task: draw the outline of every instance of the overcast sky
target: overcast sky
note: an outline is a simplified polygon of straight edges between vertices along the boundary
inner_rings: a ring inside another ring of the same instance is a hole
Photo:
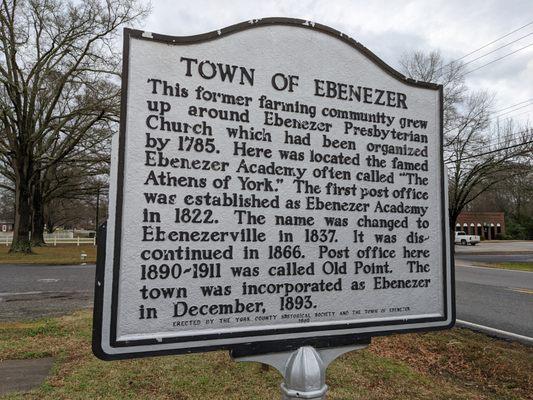
[[[196,0],[192,1],[176,0],[152,0],[153,11],[144,24],[143,28],[152,32],[180,36],[199,34],[251,19],[267,17],[289,17],[307,19],[332,27],[350,36],[364,45],[389,64],[398,69],[398,61],[402,54],[416,50],[428,51],[439,50],[447,61],[462,57],[474,50],[533,21],[533,0],[415,0],[411,1],[387,0],[261,0]],[[526,103],[501,111],[501,119],[512,117],[522,123],[533,120],[533,45],[467,75],[467,85],[473,89],[486,89],[496,96],[493,110],[497,111],[517,103],[531,99],[531,103]],[[533,43],[533,24],[532,24],[463,59],[468,62],[512,41],[516,42],[467,65],[467,70],[474,69],[505,55]]]

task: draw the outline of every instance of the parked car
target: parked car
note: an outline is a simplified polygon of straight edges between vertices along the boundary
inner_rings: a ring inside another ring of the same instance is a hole
[[[473,246],[480,242],[480,236],[474,235],[468,235],[463,231],[456,231],[455,234],[455,244],[468,245],[470,245],[469,244]]]

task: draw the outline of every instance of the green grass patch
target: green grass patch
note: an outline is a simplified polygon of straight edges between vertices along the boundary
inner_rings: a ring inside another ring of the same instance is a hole
[[[492,267],[506,269],[524,271],[533,272],[533,262],[505,262],[503,263],[498,263],[490,264],[488,265]]]
[[[34,337],[39,335],[46,336],[58,336],[61,334],[62,330],[57,321],[53,319],[44,319],[43,323],[28,327],[26,331],[26,335],[30,337]]]
[[[12,394],[0,398],[4,400],[37,399],[41,400],[114,399],[186,400],[201,399],[279,399],[280,376],[273,368],[265,369],[258,364],[233,362],[226,352],[219,352],[108,362],[100,361],[93,356],[90,349],[91,329],[91,312],[81,311],[69,316],[24,323],[0,323],[0,359],[20,359],[53,356],[56,360],[52,375],[39,389],[27,394]],[[498,340],[462,328],[436,333],[397,335],[375,339],[368,349],[343,355],[328,368],[329,400],[366,399],[376,400],[397,399],[423,400],[428,399],[528,399],[531,394],[533,348]]]
[[[15,253],[9,253],[9,247],[5,246],[0,246],[0,264],[35,264],[58,265],[81,264],[81,252],[87,253],[86,263],[96,263],[96,247],[88,244],[81,244],[78,246],[75,244],[58,244],[57,246],[49,245],[32,248],[33,254]]]
[[[533,272],[533,262],[514,262],[492,263],[486,263],[474,262],[473,265],[478,266],[489,268],[495,268],[513,270],[522,271]]]

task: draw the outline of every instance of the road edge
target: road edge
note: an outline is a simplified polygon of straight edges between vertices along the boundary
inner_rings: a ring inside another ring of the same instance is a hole
[[[515,340],[529,346],[533,346],[533,338],[494,328],[489,327],[458,319],[456,321],[456,326],[471,329],[475,331],[479,331],[485,333],[489,335],[507,339],[511,340]]]

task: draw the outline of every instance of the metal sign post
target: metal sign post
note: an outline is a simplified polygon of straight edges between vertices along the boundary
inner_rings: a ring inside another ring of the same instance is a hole
[[[367,343],[361,345],[319,349],[309,346],[301,347],[293,351],[249,356],[232,356],[235,361],[240,362],[246,361],[267,364],[273,367],[282,374],[284,381],[281,385],[282,400],[303,399],[312,399],[321,400],[326,399],[328,388],[326,384],[326,371],[330,363],[343,354],[352,351],[361,350],[367,347]]]

